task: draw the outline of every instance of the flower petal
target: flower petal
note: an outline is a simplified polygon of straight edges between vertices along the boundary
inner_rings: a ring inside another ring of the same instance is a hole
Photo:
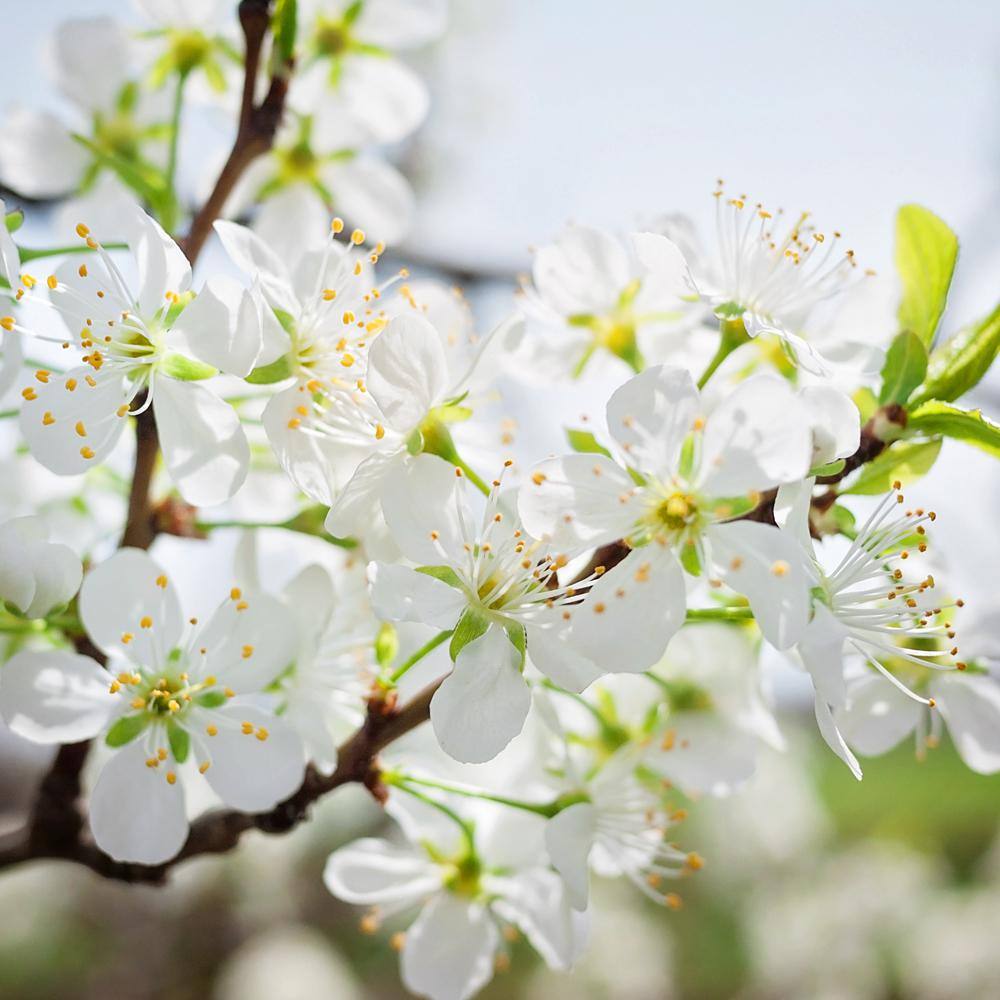
[[[847,744],[863,756],[875,756],[885,753],[897,745],[915,729],[925,708],[881,676],[873,674],[859,678],[848,686],[846,707],[834,711],[835,723]]]
[[[596,830],[596,816],[594,807],[588,802],[580,802],[563,809],[547,822],[545,829],[545,843],[552,865],[563,879],[572,906],[578,910],[586,910],[589,898],[589,856]]]
[[[862,780],[862,770],[855,756],[847,745],[835,723],[834,718],[829,706],[823,699],[821,695],[817,693],[814,706],[817,723],[821,734],[826,743],[849,768],[857,780]]]
[[[486,907],[481,904],[448,892],[442,892],[433,897],[407,931],[401,959],[402,982],[409,991],[432,1000],[467,1000],[493,978],[494,956],[499,943],[499,934],[493,918]]]
[[[567,316],[605,312],[613,307],[630,279],[629,261],[623,246],[615,237],[601,230],[578,225],[570,225],[565,228],[555,243],[538,249],[535,254],[533,269],[534,285],[543,299],[558,312]]]
[[[991,774],[1000,771],[1000,688],[991,676],[942,673],[932,679],[930,688],[944,719],[960,756],[969,768],[981,774]]]
[[[134,663],[157,668],[181,639],[184,625],[178,598],[160,566],[144,552],[132,547],[120,550],[86,574],[80,593],[79,605],[82,622],[94,644],[108,655],[116,654]]]
[[[89,657],[56,650],[28,651],[17,653],[0,670],[0,714],[13,732],[36,743],[69,743],[93,738],[102,731],[118,702],[109,692],[110,675]]]
[[[330,163],[324,173],[324,180],[332,192],[340,211],[355,225],[387,244],[397,244],[406,236],[411,225],[414,208],[413,192],[404,176],[393,167],[373,156],[362,154],[348,161]]]
[[[249,467],[250,449],[236,412],[231,406],[200,384],[158,375],[155,382],[153,403],[164,459],[172,479],[185,501],[198,506],[211,506],[223,503],[232,497],[244,482]]]
[[[372,604],[375,615],[382,621],[411,621],[446,629],[453,629],[467,603],[467,597],[459,590],[425,573],[421,573],[402,565],[375,562],[369,568],[372,585]]]
[[[365,3],[354,27],[355,34],[366,42],[381,48],[392,50],[413,48],[422,46],[440,37],[447,25],[447,5],[445,0],[371,0]]]
[[[810,415],[812,428],[813,443],[812,466],[819,466],[855,454],[860,440],[860,414],[857,406],[850,397],[833,386],[825,385],[806,386],[801,393],[801,399]]]
[[[28,618],[41,618],[55,608],[68,603],[79,588],[82,577],[82,568],[79,556],[67,546],[48,542],[44,521],[35,517],[22,517],[0,524],[0,601],[7,601]]]
[[[812,680],[815,689],[827,704],[839,709],[846,704],[847,690],[844,672],[844,643],[847,636],[846,629],[824,604],[817,602],[813,610],[812,617],[802,634],[796,648]]]
[[[700,406],[700,396],[690,373],[682,368],[658,366],[646,370],[625,383],[614,392],[607,405],[607,426],[627,457],[629,464],[666,482],[675,471],[682,442],[691,431]]]
[[[655,281],[660,291],[672,292],[679,297],[697,292],[688,264],[680,247],[669,238],[659,233],[647,232],[633,232],[630,237],[633,247],[639,260],[650,273],[651,278]]]
[[[284,260],[259,236],[247,227],[224,220],[214,222],[214,228],[227,253],[237,267],[250,277],[259,280],[265,297],[272,306],[296,315],[301,307],[293,290],[290,272]]]
[[[328,890],[336,897],[350,903],[366,905],[418,902],[441,888],[442,875],[440,870],[421,852],[410,846],[399,847],[377,838],[363,838],[333,852],[328,859],[324,869],[323,878]]]
[[[805,569],[803,553],[795,538],[771,525],[748,521],[709,525],[705,533],[710,544],[711,558],[718,572],[731,587],[747,597],[757,622],[768,641],[780,649],[786,648],[799,639],[809,619],[810,604],[809,591],[810,581]]]
[[[495,757],[522,729],[531,704],[530,691],[520,671],[520,655],[501,628],[493,625],[484,634],[464,647],[457,657],[453,671],[444,681],[433,697],[430,708],[431,721],[441,748],[456,760],[466,763],[482,763]]]
[[[527,625],[527,653],[533,665],[561,688],[574,692],[581,692],[605,673],[580,650],[575,648],[567,641],[564,631],[556,627],[535,627]]]
[[[234,700],[211,713],[213,718],[221,717],[216,736],[204,743],[212,757],[205,776],[217,795],[230,807],[248,812],[268,810],[291,795],[301,786],[305,771],[305,756],[301,741],[295,732],[279,718],[252,705]],[[247,723],[252,727],[252,733],[243,732]]]
[[[16,106],[8,109],[0,133],[0,178],[3,184],[24,197],[44,199],[65,197],[77,188],[88,163],[88,155],[80,145],[73,140],[69,131],[60,119],[48,112],[33,108]]]
[[[139,207],[134,206],[131,216],[123,221],[127,241],[137,264],[140,286],[136,301],[139,312],[144,318],[151,318],[168,304],[165,297],[167,293],[183,293],[191,283],[191,266],[183,251],[155,220]]]
[[[146,766],[147,753],[142,740],[136,740],[114,753],[101,770],[89,801],[89,822],[97,847],[117,861],[147,864],[159,864],[175,856],[184,844],[188,833],[184,796],[181,783],[168,783],[163,767]]]

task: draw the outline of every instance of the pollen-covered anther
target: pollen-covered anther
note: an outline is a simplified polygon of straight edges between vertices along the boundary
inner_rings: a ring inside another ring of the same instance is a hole
[[[701,870],[704,866],[704,861],[700,855],[696,852],[690,852],[686,858],[686,863],[689,868],[694,871]]]
[[[772,565],[770,569],[771,573],[776,577],[782,578],[789,573],[791,568],[788,562],[783,560],[776,560]]]
[[[141,628],[148,629],[152,628],[153,624],[153,620],[151,616],[146,615],[141,618],[139,623]]]
[[[241,655],[242,659],[249,659],[253,655],[254,649],[253,645],[247,644],[242,646],[241,651]]]
[[[254,728],[253,724],[245,720],[241,725],[241,730],[244,735],[250,735],[254,732]]]
[[[267,740],[269,736],[269,731],[264,727],[258,727],[256,731],[255,735],[258,741],[263,742]]]

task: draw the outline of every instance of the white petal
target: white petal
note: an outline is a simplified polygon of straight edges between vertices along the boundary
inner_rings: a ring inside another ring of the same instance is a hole
[[[0,229],[0,277],[4,277],[11,286],[15,285],[21,270],[19,252],[11,233],[4,224]],[[15,345],[19,342],[16,336],[12,338],[8,335],[0,339],[0,353],[3,352],[5,342],[10,339]],[[0,214],[6,217],[8,211],[3,199],[0,199]],[[0,381],[0,397],[6,390]]]
[[[444,629],[453,629],[467,603],[467,597],[459,590],[431,576],[398,564],[372,563],[369,569],[372,585],[372,604],[375,615],[382,621],[408,621],[421,623]]]
[[[822,465],[854,454],[858,447],[860,439],[860,414],[857,406],[850,397],[833,386],[817,385],[803,388],[801,398],[811,416],[813,439],[813,453],[811,461],[813,466]]]
[[[849,685],[846,708],[834,711],[835,722],[845,741],[861,755],[871,756],[883,754],[897,745],[914,730],[925,708],[878,674],[870,674]]]
[[[226,251],[235,264],[249,276],[259,280],[265,296],[272,306],[294,314],[298,313],[300,306],[292,288],[290,272],[284,261],[256,234],[246,227],[228,221],[220,220],[215,222],[214,227]]]
[[[172,858],[184,844],[189,830],[181,782],[169,784],[163,767],[151,768],[146,766],[147,753],[140,739],[113,753],[100,773],[89,801],[89,821],[96,844],[102,851],[118,861],[157,865]]]
[[[640,672],[650,667],[662,657],[669,641],[685,620],[686,594],[682,570],[670,550],[654,543],[632,551],[622,562],[598,578],[583,602],[572,611],[569,643],[606,672]]]
[[[416,427],[433,407],[443,402],[448,383],[448,368],[441,336],[433,326],[421,316],[409,314],[395,317],[376,338],[370,349],[366,377],[367,388],[383,414],[386,425],[404,434]]]
[[[761,490],[804,477],[810,466],[812,451],[811,422],[802,403],[784,379],[765,375],[752,377],[739,385],[707,418],[703,439],[700,472],[702,490],[711,496],[721,497],[742,495],[752,490]]]
[[[388,482],[392,481],[397,471],[406,464],[407,454],[404,449],[392,452],[371,454],[360,463],[336,497],[326,518],[325,527],[330,534],[338,538],[350,537],[363,538],[378,524],[382,512],[381,501]]]
[[[303,184],[292,184],[267,197],[259,207],[253,221],[253,231],[273,254],[288,262],[296,262],[307,250],[324,247],[329,241],[329,214],[325,202],[315,190]],[[285,288],[274,289],[274,276],[262,274],[262,282],[272,284],[272,296],[289,298]],[[340,287],[334,284],[319,286],[312,284],[305,295],[312,297],[318,287]],[[301,301],[306,301],[306,296],[302,296]]]
[[[464,647],[459,654],[452,672],[444,681],[433,697],[430,708],[431,721],[441,748],[456,760],[466,763],[482,763],[495,757],[522,730],[531,702],[530,691],[520,671],[520,656],[501,628],[493,626],[483,635]]]
[[[421,565],[437,565],[447,562],[456,563],[464,557],[463,544],[464,540],[457,511],[462,500],[459,481],[452,466],[436,456],[421,453],[403,466],[395,466],[386,478],[382,493],[382,507],[387,525],[394,539],[406,557]]]
[[[603,313],[615,305],[620,294],[630,280],[629,259],[621,243],[614,237],[604,231],[572,224],[561,233],[556,243],[537,249],[533,269],[534,285],[543,299],[562,315]]]
[[[493,977],[494,957],[499,941],[499,935],[493,918],[483,905],[447,892],[440,892],[428,903],[407,932],[401,960],[401,976],[407,990],[431,1000],[465,1000],[473,995]]]
[[[558,628],[533,627],[529,625],[527,629],[527,653],[533,665],[561,688],[574,692],[581,692],[605,673],[580,650],[573,647],[567,640],[565,632]]]
[[[154,316],[167,304],[165,297],[168,292],[181,293],[187,290],[191,280],[191,267],[183,251],[155,220],[136,205],[131,217],[123,221],[127,241],[137,264],[140,286],[136,301],[140,314],[147,318]]]
[[[21,376],[23,361],[23,353],[20,337],[16,332],[6,332],[0,340],[0,398],[1,400]],[[14,272],[16,281],[17,268],[15,248]],[[6,257],[6,248],[0,246],[0,252]],[[0,272],[9,266],[1,262]]]
[[[838,708],[846,704],[847,691],[844,673],[844,642],[847,635],[845,628],[828,608],[820,602],[816,602],[811,619],[801,635],[797,649],[817,691],[826,703]]]
[[[354,33],[366,42],[390,50],[411,48],[424,45],[438,38],[444,31],[447,25],[447,5],[445,0],[371,0],[365,3],[354,27]]]
[[[67,604],[78,590],[82,577],[81,559],[66,545],[49,543],[43,522],[37,517],[16,518],[0,526],[0,601],[7,601],[28,618],[41,618],[55,608]]]
[[[212,717],[221,716],[223,721],[218,723],[218,734],[205,742],[212,759],[205,775],[213,789],[226,805],[247,812],[267,810],[292,795],[302,783],[305,769],[305,755],[300,739],[289,726],[279,718],[254,706],[233,701],[212,713]],[[250,723],[255,731],[246,735],[241,727],[245,723]],[[267,734],[267,739],[259,739],[258,734],[263,729]]]
[[[80,592],[80,613],[83,624],[96,646],[107,654],[117,654],[136,664],[159,667],[171,650],[179,644],[184,627],[180,605],[175,591],[160,567],[143,551],[125,547],[87,573]],[[135,636],[127,642],[122,640],[125,633]],[[147,617],[151,620],[148,628],[142,622]]]
[[[0,714],[13,732],[36,743],[68,743],[92,738],[102,731],[117,704],[117,699],[109,693],[110,675],[91,658],[55,650],[42,651],[22,651],[11,658],[0,670]]]
[[[119,415],[121,407],[128,402],[129,394],[121,372],[106,368],[98,372],[86,365],[71,369],[64,375],[51,375],[46,384],[34,383],[35,398],[25,401],[21,409],[20,428],[34,458],[57,475],[77,475],[100,463],[113,449],[126,425],[125,414]]]
[[[441,886],[441,872],[428,858],[411,847],[399,847],[376,838],[363,838],[332,853],[326,863],[323,875],[326,886],[333,895],[347,902],[365,905],[416,902],[439,890]]]
[[[814,705],[817,724],[826,743],[849,768],[856,779],[861,780],[863,775],[860,765],[843,738],[835,723],[831,709],[818,693]]]
[[[172,479],[185,501],[198,506],[210,506],[222,503],[231,498],[244,482],[249,467],[250,449],[236,412],[231,406],[200,384],[158,376],[155,381],[153,402],[164,460]]]
[[[113,109],[122,87],[126,82],[129,65],[129,40],[122,25],[111,17],[96,17],[70,18],[58,24],[53,35],[49,57],[56,84],[67,98],[88,112],[106,113]]]
[[[45,199],[63,197],[76,189],[88,164],[88,154],[72,138],[66,126],[54,115],[34,108],[14,107],[8,110],[0,130],[0,176],[4,184],[24,197]]]
[[[545,825],[545,843],[552,865],[564,880],[569,898],[573,907],[579,911],[587,908],[589,897],[589,857],[596,829],[596,815],[593,805],[587,802],[580,802],[563,809]]]
[[[629,533],[643,512],[641,497],[634,483],[625,471],[603,455],[575,454],[547,460],[535,466],[529,478],[518,494],[518,512],[523,525],[531,535],[540,539],[550,539],[555,546],[570,545],[598,546],[618,539]]]
[[[414,196],[409,184],[399,171],[373,156],[362,155],[348,161],[330,164],[326,169],[324,179],[333,193],[335,207],[354,225],[366,231],[373,240],[381,240],[387,244],[397,244],[406,236],[411,225],[414,206]]]
[[[958,672],[936,675],[931,681],[931,693],[938,703],[934,711],[940,710],[959,754],[968,767],[981,774],[991,774],[1000,771],[1000,688],[992,678],[982,675],[965,675]]]
[[[303,568],[283,588],[282,599],[294,616],[298,624],[298,631],[300,635],[314,634],[319,635],[325,628],[334,612],[336,597],[336,593],[330,573],[324,566],[312,564]]]
[[[250,291],[231,278],[224,276],[215,276],[206,283],[194,300],[183,311],[170,330],[171,345],[225,372],[242,377],[248,375],[255,365],[262,347],[262,326],[260,305]]]
[[[798,640],[806,626],[809,615],[809,578],[806,572],[802,551],[796,539],[771,525],[748,521],[710,525],[705,534],[710,543],[711,558],[719,573],[731,587],[746,596],[759,626],[767,639],[780,650]]]
[[[607,405],[607,426],[624,452],[630,465],[666,481],[675,470],[681,446],[686,436],[691,432],[700,404],[699,393],[689,372],[680,368],[658,366],[647,370],[629,380],[614,392]]]
[[[671,292],[679,297],[690,294],[696,290],[687,262],[681,249],[671,240],[662,234],[647,232],[636,232],[631,234],[631,240],[638,259],[649,271],[659,290]]]
[[[245,595],[239,600],[228,599],[219,607],[191,643],[192,648],[207,651],[196,663],[188,667],[193,679],[211,675],[216,677],[220,685],[228,686],[238,693],[261,691],[289,667],[297,652],[297,636],[293,614],[280,600],[263,593]]]

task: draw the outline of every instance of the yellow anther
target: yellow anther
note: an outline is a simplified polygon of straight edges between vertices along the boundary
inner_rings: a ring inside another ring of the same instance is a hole
[[[116,409],[116,415],[120,418],[124,417],[129,411],[129,407],[128,404],[123,404]]]
[[[83,421],[78,421],[74,427],[76,434],[81,437],[86,437],[86,429]]]
[[[33,387],[29,386],[23,389],[21,394],[24,399],[28,401],[34,401],[37,397],[36,391]]]
[[[169,785],[173,785],[176,783],[177,777],[174,772],[166,772],[166,780]]]
[[[145,700],[141,697],[137,697],[132,700],[131,705],[132,708],[138,710],[145,708]]]
[[[259,727],[256,732],[256,737],[259,741],[263,742],[267,740],[269,736],[269,733],[267,729],[263,727]]]
[[[243,659],[249,659],[252,655],[254,651],[253,645],[247,644],[242,646],[241,655]]]
[[[704,867],[704,861],[698,853],[694,852],[691,852],[687,855],[686,862],[689,868],[697,871]]]
[[[213,737],[218,734],[218,728],[214,724],[210,724],[206,726],[206,732],[208,736]]]
[[[340,363],[343,367],[348,368],[353,365],[355,360],[352,354],[344,354],[341,359]]]
[[[199,765],[198,769],[200,774],[205,774],[208,769],[209,769],[210,765],[210,761],[206,761]]]
[[[37,280],[31,275],[26,273],[21,275],[21,280],[25,287],[30,289],[35,287],[37,284]]]
[[[161,589],[166,589],[168,582],[167,577],[162,574],[157,577],[155,582],[157,587]]]
[[[52,425],[56,421],[53,415],[50,411],[46,411],[43,416],[42,421],[43,425],[48,426]]]
[[[124,632],[121,637],[121,642],[126,645],[131,642],[134,638],[133,634],[129,632]]]
[[[109,692],[112,694],[118,693],[121,689],[121,683],[116,680],[111,682],[109,688]]]
[[[76,225],[75,230],[77,234],[80,238],[85,239],[91,234],[88,226],[81,222]]]
[[[15,319],[11,316],[5,316],[0,319],[0,327],[9,332],[13,330],[15,325]]]
[[[248,604],[244,601],[237,602],[236,609],[238,611],[244,611],[248,608]]]
[[[783,560],[776,560],[771,567],[771,573],[775,576],[780,578],[786,576],[789,572],[791,567],[790,567],[789,563]]]
[[[324,289],[322,294],[323,300],[328,302],[336,299],[337,295],[337,291],[335,289],[331,289],[327,288],[329,289]]]
[[[149,629],[153,626],[153,621],[151,617],[147,615],[148,616],[143,616],[140,620],[140,627],[144,629]]]
[[[292,430],[296,429],[301,426],[301,418],[293,417],[288,420],[287,424],[287,428]]]
[[[68,378],[65,383],[66,390],[72,392],[77,388],[77,380],[73,378]]]
[[[95,452],[89,446],[85,446],[80,449],[80,455],[85,459],[89,460],[95,458]]]
[[[334,217],[331,222],[331,230],[334,234],[338,234],[342,232],[344,228],[344,220],[338,217]]]
[[[88,270],[86,264],[81,264],[78,270],[78,275],[83,278],[88,277]]]
[[[363,243],[365,239],[365,233],[360,229],[355,229],[351,234],[350,240],[355,245],[359,245]]]
[[[169,711],[173,713],[179,711],[180,705],[175,699],[171,699],[168,703],[168,707]]]
[[[241,725],[241,729],[244,735],[248,735],[252,734],[254,730],[252,723],[244,721]]]
[[[58,282],[57,278],[53,275],[49,275],[46,281],[47,285],[49,289],[54,290],[58,287]]]

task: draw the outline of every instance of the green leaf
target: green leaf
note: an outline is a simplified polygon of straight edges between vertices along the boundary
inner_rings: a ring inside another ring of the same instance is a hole
[[[450,658],[454,661],[464,647],[485,633],[490,626],[491,621],[483,612],[476,608],[467,607],[461,616],[453,633],[449,647]]]
[[[879,404],[905,403],[913,391],[923,380],[926,374],[928,363],[927,349],[918,336],[909,330],[905,330],[896,336],[889,348],[881,373],[882,385],[878,400]]]
[[[937,458],[941,445],[940,439],[926,441],[899,441],[890,446],[872,461],[863,466],[855,479],[842,493],[860,495],[876,495],[888,492],[892,487],[893,482],[897,480],[905,485],[918,479],[930,470]]]
[[[980,382],[1000,353],[1000,304],[988,316],[965,328],[933,351],[930,357],[926,377],[913,396],[910,403],[917,404],[930,400],[955,401]]]
[[[854,514],[847,508],[839,504],[835,504],[830,511],[840,533],[852,540],[856,537],[857,533],[856,528],[856,520]]]
[[[609,450],[598,442],[592,432],[579,429],[566,428],[566,435],[569,443],[573,450],[580,453],[597,453],[610,458],[611,454]]]
[[[416,571],[425,574],[441,581],[452,587],[460,590],[463,589],[462,583],[456,572],[450,566],[443,565],[439,566],[426,566],[418,567]]]
[[[853,393],[851,397],[859,409],[860,418],[863,425],[874,413],[878,406],[878,402],[872,390],[866,387],[862,387]]]
[[[227,698],[223,691],[215,691],[213,690],[197,696],[194,700],[200,706],[206,708],[216,708],[226,703]]]
[[[188,731],[175,722],[169,722],[167,729],[169,746],[174,759],[179,764],[184,763],[189,755],[191,740]]]
[[[105,738],[106,744],[111,747],[122,747],[138,737],[148,724],[149,718],[145,713],[121,716],[109,729]]]
[[[212,377],[218,374],[218,370],[212,366],[180,354],[171,352],[166,355],[159,365],[159,370],[164,374],[182,381],[197,381]]]
[[[293,374],[289,355],[285,355],[271,363],[256,368],[246,377],[245,381],[251,384],[271,384],[285,380]]]
[[[834,461],[820,466],[814,467],[808,471],[808,476],[824,477],[839,474],[844,468],[846,464],[845,459],[839,459]]]
[[[394,626],[387,622],[382,624],[375,638],[374,649],[377,662],[381,668],[386,669],[396,658],[399,648],[398,634]]]
[[[958,252],[957,238],[948,225],[927,209],[915,204],[901,206],[896,218],[896,264],[903,286],[903,294],[898,313],[901,327],[914,333],[928,348],[932,344],[946,301]]]
[[[4,223],[9,233],[15,233],[21,226],[24,220],[24,214],[22,210],[18,209],[5,214]]]
[[[526,631],[524,625],[518,622],[510,621],[504,624],[504,629],[510,641],[520,655],[520,667],[523,669],[525,663],[527,642]]]
[[[274,16],[274,45],[276,54],[283,63],[290,64],[294,57],[297,26],[297,0],[278,0]]]
[[[986,419],[980,410],[963,410],[937,400],[925,403],[911,412],[907,425],[907,432],[941,435],[973,445],[995,456],[1000,457],[1000,426]]]

